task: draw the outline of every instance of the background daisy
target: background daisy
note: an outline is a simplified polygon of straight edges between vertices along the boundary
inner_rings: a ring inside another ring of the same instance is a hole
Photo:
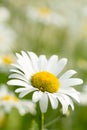
[[[5,52],[7,53],[3,52],[5,53],[0,53],[0,68],[1,72],[8,72],[9,69],[11,64],[15,62],[16,58],[15,60],[15,57],[13,53],[9,51],[9,53]]]
[[[86,106],[87,104],[87,85],[84,85],[82,90],[79,96],[80,100],[80,105]]]
[[[0,53],[3,52],[10,51],[14,46],[14,44],[13,44],[15,40],[16,36],[15,32],[9,27],[3,24],[0,24]]]
[[[53,10],[47,7],[35,7],[37,8],[33,7],[29,7],[27,10],[27,15],[29,19],[30,17],[33,21],[38,22],[39,22],[49,25],[50,24],[61,27],[67,25],[67,21],[65,17],[61,14],[59,14],[54,11],[51,11]]]
[[[1,85],[0,88],[0,109],[3,109],[5,111],[3,112],[10,113],[12,108],[16,108],[19,112],[22,116],[23,115],[27,113],[35,114],[36,112],[35,108],[35,104],[33,103],[29,100],[21,100],[17,98],[18,97],[14,95],[14,93],[8,90],[7,86],[3,85]]]

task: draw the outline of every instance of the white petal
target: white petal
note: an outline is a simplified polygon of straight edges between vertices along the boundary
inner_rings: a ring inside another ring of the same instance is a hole
[[[67,79],[71,77],[72,76],[77,73],[77,72],[73,70],[69,70],[65,72],[60,78],[60,80],[63,79]]]
[[[11,72],[17,73],[23,75],[23,72],[20,71],[16,69],[10,69],[10,73]]]
[[[26,78],[25,78],[23,74],[23,76],[19,74],[14,73],[10,75],[9,78],[19,79],[24,81],[27,82],[28,82]]]
[[[22,70],[21,66],[17,64],[10,64],[17,69]]]
[[[70,86],[79,85],[83,83],[83,80],[82,80],[78,78],[69,78],[71,79],[61,80],[60,81],[61,88],[62,86],[63,88],[66,87]]]
[[[18,88],[14,91],[17,93],[19,93],[25,91],[27,88]],[[29,90],[30,89],[28,89],[28,90]]]
[[[34,73],[34,72],[31,65],[29,64],[27,64],[26,60],[24,61],[23,57],[21,61],[20,59],[16,61],[18,62],[18,64],[22,67],[20,68],[24,68],[21,70],[25,73],[26,77],[28,77]]]
[[[68,105],[64,98],[63,98],[60,96],[58,96],[58,99],[62,105],[63,109],[62,107],[63,111],[63,114],[67,112],[68,108]]]
[[[7,83],[8,85],[12,85],[19,86],[29,87],[29,85],[23,81],[14,79],[13,80],[9,80]]]
[[[33,94],[32,98],[33,102],[38,102],[40,100],[41,94],[39,91],[35,91]]]
[[[20,59],[23,57],[18,53],[16,53],[17,58]]]
[[[53,109],[56,109],[58,106],[58,101],[54,95],[49,93],[48,94],[49,98]]]
[[[55,68],[57,68],[58,58],[58,56],[54,55],[53,56],[52,55],[48,61],[47,65],[46,70],[54,74],[55,74]]]
[[[20,56],[18,60],[17,61],[17,62],[21,67],[23,70],[22,70],[27,76],[33,73],[34,73],[34,71],[32,67],[31,61],[28,55],[23,51],[21,51],[22,55],[22,56],[18,54],[16,55]]]
[[[44,113],[47,111],[48,103],[48,97],[46,93],[42,93],[42,95],[39,102],[40,106],[41,112]]]
[[[33,89],[35,88],[30,88],[32,89],[27,89],[29,90],[25,89],[27,90],[21,92],[19,95],[20,99],[21,98],[30,93],[35,90]]]
[[[28,53],[30,57],[33,68],[35,71],[39,71],[38,66],[38,58],[36,54],[32,52],[28,52]]]
[[[58,61],[58,56],[57,55],[53,55],[49,58],[48,62],[48,66],[49,65],[54,62]]]
[[[58,68],[56,72],[56,75],[58,75],[64,68],[67,63],[67,59],[65,58],[61,58],[63,59],[59,60],[57,67]]]
[[[71,107],[73,111],[74,109],[74,105],[71,99],[69,97],[69,104]]]
[[[39,71],[43,71],[46,70],[47,63],[47,59],[46,59],[45,55],[40,55],[38,62],[39,70]]]
[[[18,88],[14,91],[17,93],[25,91],[30,91],[28,90],[32,91],[30,90],[36,90],[36,88],[34,88],[30,85],[29,84],[28,88]]]
[[[68,108],[68,102],[69,101],[65,100],[65,98],[60,95],[57,96],[57,97],[61,104],[62,104],[63,114],[65,114],[67,112]]]
[[[72,110],[74,110],[74,106],[72,101],[68,96],[64,94],[60,94],[58,93],[57,97],[62,105],[63,109],[63,114],[65,114],[67,112],[69,104],[71,106]]]
[[[73,88],[64,88],[66,89],[61,89],[60,88],[59,93],[62,93],[68,95],[78,102],[80,102],[79,97],[79,92],[77,91]]]
[[[48,60],[47,71],[49,71],[55,75],[57,76],[63,69],[65,66],[67,62],[67,59],[66,58],[62,58],[62,59],[58,61],[58,57],[57,56],[53,56]]]

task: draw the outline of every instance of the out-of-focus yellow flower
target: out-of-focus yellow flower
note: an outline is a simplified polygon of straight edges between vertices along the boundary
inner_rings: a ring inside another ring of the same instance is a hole
[[[59,26],[60,27],[61,25],[61,27],[66,25],[67,24],[67,20],[66,19],[62,14],[58,13],[47,7],[39,7],[37,8],[33,7],[29,7],[26,13],[27,13],[28,18],[32,19],[33,21],[43,23],[49,25],[49,24]]]
[[[9,64],[13,63],[14,59],[10,56],[3,56],[2,58],[2,62],[5,64]]]
[[[17,98],[18,97],[14,95],[14,93],[8,90],[6,85],[1,85],[0,88],[0,108],[4,108],[2,109],[7,113],[9,113],[13,107],[17,108],[20,114],[23,115],[27,113],[36,114],[35,105],[32,101],[28,100],[21,100]]]
[[[1,71],[6,72],[7,72],[9,67],[10,67],[11,64],[15,62],[15,57],[12,52],[8,52],[10,53],[1,53],[0,56],[0,67]]]

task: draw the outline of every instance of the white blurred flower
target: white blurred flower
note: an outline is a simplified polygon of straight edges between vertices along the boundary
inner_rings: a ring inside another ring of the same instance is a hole
[[[9,71],[13,72],[10,76],[9,78],[13,78],[7,83],[10,85],[22,86],[22,88],[20,88],[16,89],[16,92],[20,93],[19,97],[23,97],[31,92],[33,92],[32,100],[35,102],[37,102],[39,101],[41,112],[45,112],[47,111],[48,103],[48,98],[50,101],[51,105],[53,109],[56,109],[58,107],[58,103],[59,101],[62,105],[63,114],[64,113],[66,113],[68,109],[68,106],[71,106],[72,110],[74,110],[74,106],[72,101],[71,98],[75,99],[78,103],[79,101],[78,92],[73,88],[72,87],[72,86],[82,84],[83,81],[81,79],[77,78],[70,78],[77,72],[73,70],[69,70],[65,72],[62,76],[59,76],[61,72],[67,63],[67,59],[65,58],[63,58],[59,60],[57,55],[55,55],[51,56],[47,61],[47,59],[45,55],[41,55],[38,57],[35,53],[31,52],[24,53],[26,52],[22,51],[21,53],[22,53],[21,55],[17,53],[17,64],[13,64],[14,68]]]
[[[10,64],[14,63],[16,59],[15,57],[16,56],[12,54],[14,53],[10,52],[8,53],[1,53],[0,56],[0,71],[7,72],[10,67]]]
[[[13,46],[14,39],[15,41],[16,36],[15,32],[9,27],[6,26],[2,24],[0,24],[0,52],[3,52],[11,50],[14,45]]]
[[[80,10],[81,19],[78,21],[80,21],[79,32],[79,38],[82,39],[86,40],[87,42],[87,5],[83,6]]]
[[[10,18],[10,14],[9,10],[5,7],[2,7],[1,5],[0,10],[0,22],[4,22],[8,20]]]
[[[14,54],[13,56],[10,52],[9,54],[6,54],[0,55],[0,64],[4,65],[4,64],[8,65],[14,62],[15,61]]]
[[[34,21],[40,22],[48,25],[49,24],[55,25],[60,27],[61,25],[61,27],[66,25],[67,23],[66,18],[61,14],[57,13],[53,11],[49,8],[45,7],[40,7],[36,8],[32,7],[29,7],[27,10],[27,17],[32,19]]]
[[[12,92],[8,90],[6,85],[1,85],[0,88],[0,107],[2,108],[3,106],[4,111],[8,113],[10,112],[13,107],[17,108],[20,114],[23,115],[29,112],[29,113],[34,114],[36,114],[35,106],[34,102],[33,104],[32,101],[28,100],[21,100],[16,97],[13,92]]]
[[[84,91],[80,92],[79,99],[80,97],[80,105],[87,105],[87,85],[84,85],[83,90]]]
[[[85,5],[82,9],[81,11],[83,16],[87,17],[87,5]]]

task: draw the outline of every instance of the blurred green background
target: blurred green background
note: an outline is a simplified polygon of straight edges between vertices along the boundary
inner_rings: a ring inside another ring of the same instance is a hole
[[[68,64],[66,68],[67,69],[72,68],[70,69],[75,69],[78,73],[77,72],[76,76],[83,79],[85,85],[87,82],[87,0],[67,0],[65,1],[57,0],[8,0],[0,0],[0,7],[5,7],[9,10],[10,14],[10,19],[5,24],[12,28],[16,34],[16,39],[13,44],[13,48],[11,48],[12,53],[15,54],[15,52],[19,52],[22,50],[35,52],[37,55],[44,54],[48,57],[54,54],[58,55],[60,57],[58,58],[64,57],[68,58]],[[5,114],[3,121],[0,118],[0,130],[39,130],[38,124],[41,122],[40,115],[38,104],[37,107],[37,114],[34,116],[30,115],[32,114],[27,114],[23,116],[21,116],[15,108],[9,113],[11,114]],[[72,112],[70,109],[70,113],[68,116],[64,117],[57,121],[53,124],[47,127],[47,130],[86,130],[87,128],[87,106],[82,106],[76,103],[75,104],[75,110]],[[27,17],[28,13],[27,8],[30,7],[48,7],[56,13],[62,15],[66,20],[67,21],[65,25],[58,25],[58,26],[54,24],[46,24],[42,22],[33,21],[31,18]],[[54,119],[60,115],[60,109],[54,110],[53,111],[49,105],[49,107],[47,112],[45,115],[45,123],[46,123]],[[4,72],[0,69],[0,84],[4,83],[5,84],[8,80],[8,76],[9,72],[8,71]],[[80,86],[76,86],[76,89],[82,91],[82,85]],[[14,90],[13,86],[8,89]],[[25,98],[26,100],[30,97],[26,96]]]

